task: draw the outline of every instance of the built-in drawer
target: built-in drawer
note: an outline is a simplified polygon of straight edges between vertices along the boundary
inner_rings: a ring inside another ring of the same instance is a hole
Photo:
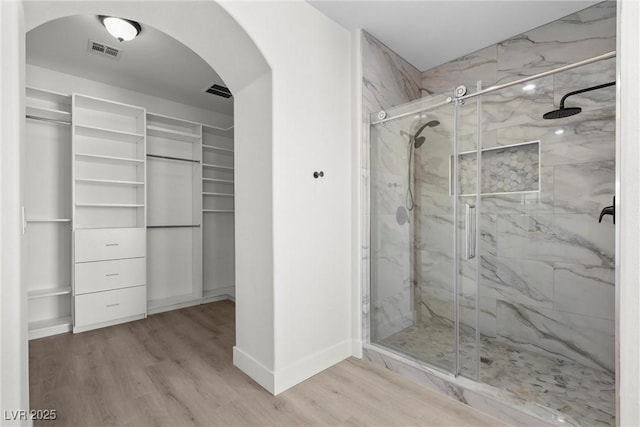
[[[116,289],[146,284],[146,258],[134,258],[128,259],[103,261],[80,263],[75,264],[75,294],[77,295],[94,292]]]
[[[146,313],[146,285],[115,290],[99,292],[75,296],[75,327],[80,328],[98,323],[114,321],[119,319]]]
[[[146,253],[146,229],[142,228],[123,228],[119,229],[97,229],[77,230],[74,234],[74,244],[75,262],[85,262],[105,260],[144,257]]]

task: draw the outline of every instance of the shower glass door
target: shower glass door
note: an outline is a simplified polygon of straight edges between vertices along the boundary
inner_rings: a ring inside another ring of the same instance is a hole
[[[478,145],[476,100],[465,105],[445,101],[445,97],[432,97],[386,111],[386,117],[376,114],[371,116],[370,139],[370,314],[370,342],[449,373],[476,377],[478,372],[477,302],[478,226],[479,211],[475,175],[475,153]]]

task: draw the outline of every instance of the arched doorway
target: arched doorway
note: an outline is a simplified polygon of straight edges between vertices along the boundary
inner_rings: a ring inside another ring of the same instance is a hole
[[[272,184],[270,179],[254,179],[271,176],[272,163],[264,159],[271,159],[271,132],[265,131],[271,128],[271,84],[271,71],[263,55],[240,25],[220,6],[213,2],[195,2],[183,7],[171,2],[161,2],[150,4],[143,2],[103,2],[99,3],[78,1],[60,3],[24,2],[25,32],[53,19],[80,14],[101,14],[127,17],[147,24],[169,35],[191,49],[215,69],[233,92],[235,100],[235,181],[236,275],[236,307],[237,331],[236,346],[241,346],[246,354],[272,354],[273,342],[252,340],[254,334],[266,338],[273,337],[272,315],[274,307],[266,307],[262,302],[272,299],[272,232],[271,210]],[[260,277],[263,285],[258,289],[249,287],[256,277]],[[272,370],[273,358],[268,357],[262,362]],[[256,312],[262,313],[264,319],[257,319]],[[253,212],[261,212],[259,217],[252,216]]]

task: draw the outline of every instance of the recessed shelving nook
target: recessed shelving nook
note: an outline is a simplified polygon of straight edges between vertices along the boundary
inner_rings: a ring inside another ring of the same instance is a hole
[[[226,129],[202,125],[202,170],[203,254],[207,261],[204,265],[203,274],[203,301],[213,301],[226,295],[235,296],[234,227],[234,149],[233,128]]]
[[[72,175],[74,271],[74,331],[79,332],[144,317],[146,313],[146,112],[143,108],[74,93],[72,100],[73,111],[72,140]]]
[[[71,96],[46,90],[28,87],[26,93],[25,157],[25,183],[23,189],[23,231],[25,235],[26,257],[23,279],[28,298],[29,339],[70,331],[72,326],[71,293],[71,184],[70,172],[71,144]]]

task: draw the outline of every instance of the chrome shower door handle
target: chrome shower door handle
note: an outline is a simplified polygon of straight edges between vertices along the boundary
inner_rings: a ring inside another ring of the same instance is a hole
[[[469,260],[475,258],[476,254],[476,207],[466,202],[465,207],[465,259]]]

